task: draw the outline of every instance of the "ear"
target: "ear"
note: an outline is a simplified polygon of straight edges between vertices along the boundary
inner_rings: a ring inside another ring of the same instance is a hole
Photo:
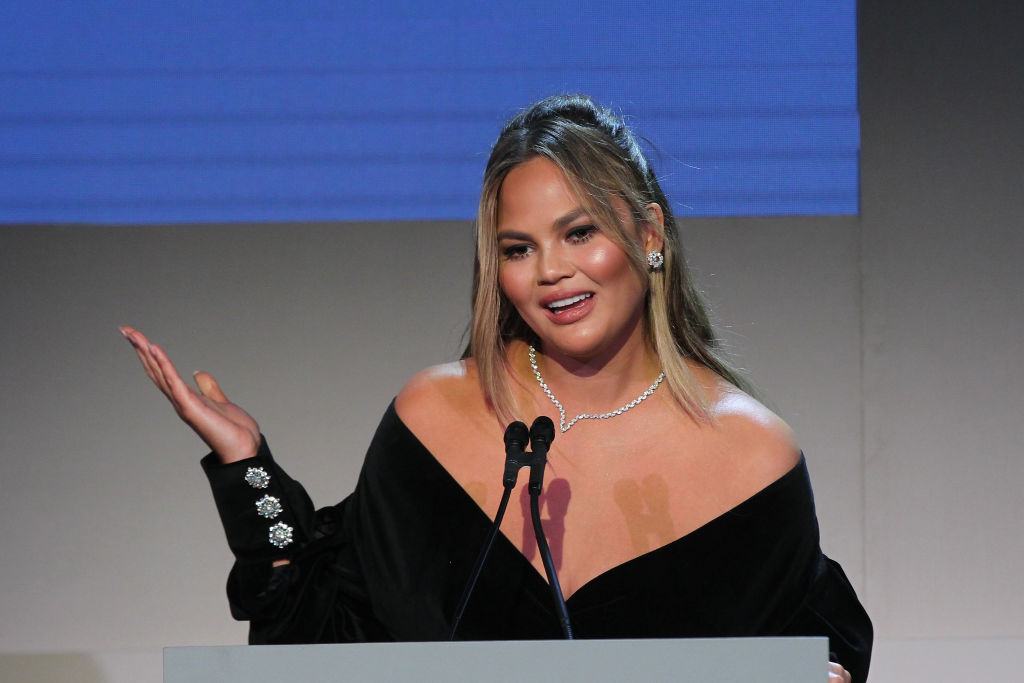
[[[646,204],[646,208],[652,220],[642,224],[640,237],[643,245],[645,254],[651,251],[663,251],[664,241],[664,213],[662,207],[657,203],[653,203]]]

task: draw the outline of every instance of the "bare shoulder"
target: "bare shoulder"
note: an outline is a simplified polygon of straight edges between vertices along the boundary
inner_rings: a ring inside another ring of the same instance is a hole
[[[429,367],[411,377],[396,397],[395,408],[402,421],[417,435],[428,436],[441,424],[450,424],[454,420],[469,418],[479,412],[484,405],[483,397],[477,379],[475,365],[472,360],[461,360]]]
[[[437,410],[439,403],[444,404],[464,402],[467,398],[467,390],[476,388],[475,366],[472,362],[461,360],[429,367],[412,376],[401,390],[396,399],[396,409],[403,417],[412,416],[421,411]]]
[[[722,444],[740,459],[737,464],[753,479],[765,483],[774,481],[793,469],[799,461],[801,452],[793,430],[785,421],[757,400],[719,377],[709,392],[709,411],[716,434]]]

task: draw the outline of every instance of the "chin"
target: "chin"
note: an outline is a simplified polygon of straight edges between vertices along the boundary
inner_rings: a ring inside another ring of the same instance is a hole
[[[608,345],[592,338],[578,338],[570,339],[555,337],[546,339],[541,337],[541,348],[548,356],[552,352],[581,361],[589,360],[601,355]]]
[[[570,333],[568,329],[555,330],[555,334],[546,335],[538,334],[540,341],[539,349],[549,356],[553,352],[581,363],[597,360],[608,360],[621,350],[629,346],[635,334],[643,334],[638,330],[618,330],[618,334],[613,334],[604,326],[597,326],[601,329],[588,329],[581,328]]]

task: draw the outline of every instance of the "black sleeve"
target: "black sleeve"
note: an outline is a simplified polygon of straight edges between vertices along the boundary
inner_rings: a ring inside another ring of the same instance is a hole
[[[215,454],[208,454],[202,461],[235,562],[229,576],[227,590],[233,617],[250,622],[249,644],[390,641],[387,630],[375,619],[367,594],[355,545],[351,541],[349,512],[359,491],[337,505],[316,511],[304,488],[276,464],[264,439],[255,458],[222,465]],[[289,564],[272,567],[276,559],[289,559]]]
[[[873,628],[869,617],[857,597],[853,588],[840,565],[823,554],[822,560],[810,590],[795,618],[781,635],[827,635],[829,639],[830,659],[839,663],[850,672],[853,683],[863,683],[867,680],[873,637]]]

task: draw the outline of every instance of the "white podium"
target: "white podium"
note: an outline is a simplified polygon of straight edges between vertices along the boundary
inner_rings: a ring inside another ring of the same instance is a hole
[[[194,647],[169,647],[164,649],[164,683],[222,683],[229,680],[254,683],[362,681],[383,682],[449,683],[456,681],[523,683],[527,681],[579,681],[589,683],[734,683],[751,680],[760,683],[825,683],[828,679],[828,642],[826,638],[732,638],[728,639],[672,639],[389,643],[314,645]]]

